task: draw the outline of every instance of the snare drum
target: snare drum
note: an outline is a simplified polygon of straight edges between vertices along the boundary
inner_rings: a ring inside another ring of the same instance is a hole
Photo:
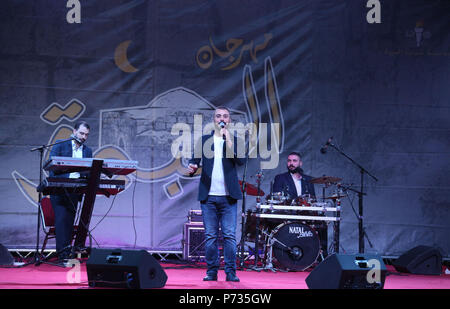
[[[315,200],[317,199],[313,198],[310,194],[304,194],[294,199],[292,204],[298,206],[310,206],[317,201]]]
[[[291,202],[290,196],[283,192],[274,192],[271,194],[267,195],[266,200],[266,202],[269,204],[282,205],[289,205]]]

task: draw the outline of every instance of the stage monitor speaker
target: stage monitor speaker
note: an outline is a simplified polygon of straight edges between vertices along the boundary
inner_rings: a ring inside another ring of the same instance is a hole
[[[306,279],[306,283],[309,289],[383,289],[387,271],[384,263],[382,259],[379,255],[369,254],[334,254],[329,256],[315,267]]]
[[[156,288],[160,288],[165,286],[167,279],[167,275],[154,257],[144,250],[98,249],[93,248],[89,258],[86,263],[89,286],[94,287],[114,287],[135,289]]]
[[[0,265],[13,265],[14,263],[14,259],[13,257],[8,250],[8,249],[1,244],[0,245]]]
[[[406,252],[393,262],[394,267],[397,271],[402,272],[414,274],[431,275],[440,275],[442,272],[442,256],[439,250],[435,248],[428,246],[421,245],[413,248]]]

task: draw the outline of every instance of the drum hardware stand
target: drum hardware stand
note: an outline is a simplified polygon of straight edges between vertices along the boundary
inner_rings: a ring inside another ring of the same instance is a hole
[[[269,234],[264,230],[262,230],[262,232],[267,238],[266,242],[265,255],[264,267],[255,267],[252,269],[258,271],[265,270],[269,270],[273,272],[281,271],[285,272],[283,270],[273,267],[273,262],[272,264],[273,259],[272,252],[272,247],[275,242],[277,242],[283,246],[289,249],[291,249],[290,248],[275,238],[271,238]]]
[[[260,239],[259,241],[260,233],[260,227],[259,229],[260,220],[259,216],[256,216],[256,229],[254,245],[255,245],[254,250],[255,251],[254,256],[254,266],[249,268],[251,269],[250,270],[260,271],[266,269],[264,268],[258,267],[259,257],[259,247]],[[256,206],[256,210],[259,215],[261,211],[260,205],[261,207],[260,188],[261,180],[263,177],[263,173],[264,172],[260,171],[256,174],[257,180],[256,179],[257,185],[257,189]],[[267,233],[263,230],[262,229],[263,234],[267,235]]]
[[[333,233],[334,241],[333,239],[334,249],[334,253],[339,253],[340,234],[340,212],[341,202],[339,198],[337,198],[334,202],[334,206],[338,209],[335,213],[334,211],[335,216],[339,219],[338,221],[334,221],[333,226]]]
[[[256,218],[256,224],[255,245],[255,252],[254,267],[257,267],[258,263],[259,255],[259,229],[260,219],[258,215]],[[257,191],[256,204],[256,208],[259,213],[260,210],[261,203],[260,192],[260,188],[261,180],[263,176],[263,172],[261,171],[256,175],[257,179],[256,181],[257,183]]]
[[[244,269],[245,255],[245,250],[246,234],[245,227],[246,205],[246,177],[248,164],[249,144],[250,143],[246,144],[245,163],[244,167],[242,183],[242,187],[241,187],[243,194],[242,202],[241,219],[241,238],[239,248],[240,246],[239,259],[239,265],[240,269]]]
[[[378,179],[363,167],[346,154],[335,145],[331,142],[327,145],[338,151],[342,155],[352,162],[356,166],[360,169],[360,191],[353,190],[358,193],[359,201],[359,210],[358,217],[359,225],[358,223],[359,235],[359,253],[364,253],[364,237],[365,233],[363,223],[363,196],[367,194],[364,192],[364,174],[368,174],[371,177],[376,181],[378,181]]]
[[[258,226],[256,228],[255,243],[255,259],[257,259],[256,256],[260,255],[259,254],[259,253],[256,249],[258,249],[258,245],[260,241],[259,238],[259,232],[260,230]],[[266,266],[262,267],[258,267],[257,264],[258,263],[255,263],[254,266],[250,267],[249,270],[253,270],[259,272],[262,270],[265,270],[269,268]],[[266,238],[264,247],[264,260],[266,260],[267,250],[267,244],[268,240]],[[266,231],[265,230],[261,230],[263,234],[267,236],[268,235]],[[259,225],[259,220],[258,216],[256,220],[258,221],[257,225],[258,223]],[[260,211],[259,208],[258,206],[258,211]],[[272,268],[272,266],[269,267]]]
[[[273,259],[272,252],[273,254],[272,247],[272,246],[274,242],[270,240],[270,238],[269,236],[267,248],[267,253],[265,261],[265,265],[263,268],[263,270],[271,270],[272,272],[276,272],[275,268],[273,266],[273,262],[272,264]]]
[[[321,259],[322,262],[325,258],[323,254],[323,249],[320,249],[320,251],[319,255]],[[318,265],[317,261],[316,262]]]
[[[327,183],[329,182],[325,183],[322,189],[322,202],[326,202],[325,194],[325,190],[332,185],[330,184],[332,183]],[[325,176],[324,174],[323,176]]]

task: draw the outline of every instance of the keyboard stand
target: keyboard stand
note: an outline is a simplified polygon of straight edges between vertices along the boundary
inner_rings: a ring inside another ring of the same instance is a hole
[[[84,199],[77,231],[75,240],[74,244],[74,248],[84,248],[87,236],[96,196],[100,181],[100,177],[102,170],[103,160],[99,159],[94,159],[92,162],[92,166],[90,171],[90,175],[88,181],[87,190]]]

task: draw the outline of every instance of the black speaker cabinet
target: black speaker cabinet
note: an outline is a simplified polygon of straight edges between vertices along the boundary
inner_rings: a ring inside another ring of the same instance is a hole
[[[14,263],[14,259],[13,257],[8,250],[8,249],[1,244],[0,245],[0,265],[13,265]]]
[[[415,274],[432,275],[440,275],[442,272],[442,256],[439,250],[436,248],[421,245],[411,249],[403,254],[395,261],[392,263],[397,271],[402,272]]]
[[[380,256],[372,254],[334,254],[329,256],[315,267],[306,279],[306,283],[309,289],[383,289],[387,271],[384,262]]]
[[[113,287],[137,289],[154,288],[160,288],[166,285],[167,275],[154,257],[144,250],[98,249],[93,248],[86,264],[88,279],[90,287]]]

